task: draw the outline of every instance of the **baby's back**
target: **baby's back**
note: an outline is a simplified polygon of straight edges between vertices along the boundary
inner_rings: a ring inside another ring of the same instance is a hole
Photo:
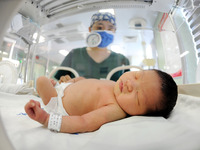
[[[115,83],[116,82],[104,80],[90,79],[84,79],[72,84],[65,89],[63,99],[63,104],[65,109],[69,115],[81,115],[89,112],[93,110],[97,109],[110,103],[115,103],[115,98],[113,92],[113,90]]]

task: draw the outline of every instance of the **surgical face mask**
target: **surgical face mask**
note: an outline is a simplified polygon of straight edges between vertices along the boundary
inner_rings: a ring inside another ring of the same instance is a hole
[[[96,43],[100,43],[97,45],[96,46],[100,48],[104,48],[106,47],[113,42],[114,38],[114,33],[112,31],[102,30],[94,30],[96,31],[92,31],[88,36],[88,37],[92,35],[91,34],[94,34],[94,33],[99,35],[101,37],[99,38],[95,38],[96,39]],[[90,41],[90,38],[87,38],[87,40],[88,46],[92,47],[96,47],[94,46],[90,46],[89,42],[90,43],[89,39]],[[94,36],[93,39],[95,42],[94,38]],[[98,37],[97,35],[96,37]]]

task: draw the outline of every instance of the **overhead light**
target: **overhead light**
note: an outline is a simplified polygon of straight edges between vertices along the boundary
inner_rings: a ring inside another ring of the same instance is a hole
[[[36,31],[33,35],[33,39],[36,40],[38,35],[38,33]]]
[[[39,43],[41,43],[45,41],[45,38],[42,36],[40,36],[39,39]]]
[[[66,51],[68,50],[62,49],[58,51],[60,52],[59,53],[64,56],[68,56],[66,55],[70,52]]]
[[[37,43],[36,42],[38,36],[38,33],[36,31],[33,35],[33,43]],[[45,38],[44,37],[40,35],[39,37],[39,41],[37,42],[41,43],[45,41]]]
[[[183,52],[180,56],[181,58],[190,53],[188,52],[190,51],[187,51]]]
[[[8,53],[7,52],[3,52],[3,55],[8,55]],[[1,51],[1,53],[2,53],[2,52]]]
[[[100,9],[99,12],[108,12],[114,15],[115,15],[114,9]]]
[[[146,57],[149,58],[153,58],[152,53],[152,49],[151,45],[147,45],[146,50]]]

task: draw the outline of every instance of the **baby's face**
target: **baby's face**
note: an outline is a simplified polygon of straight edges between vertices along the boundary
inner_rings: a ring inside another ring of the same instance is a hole
[[[161,84],[160,79],[156,72],[151,70],[147,70],[149,71],[141,71],[127,72],[122,75],[116,83],[114,89],[114,93],[116,97],[116,99],[118,103],[123,110],[130,115],[142,115],[146,113],[148,109],[154,110],[157,108],[161,94]]]

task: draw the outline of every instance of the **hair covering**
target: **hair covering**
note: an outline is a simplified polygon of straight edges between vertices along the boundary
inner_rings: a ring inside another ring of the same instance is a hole
[[[116,20],[114,15],[108,12],[100,12],[93,14],[93,15],[91,19],[91,22],[90,27],[92,27],[95,22],[100,21],[108,21],[114,25],[116,28]]]

